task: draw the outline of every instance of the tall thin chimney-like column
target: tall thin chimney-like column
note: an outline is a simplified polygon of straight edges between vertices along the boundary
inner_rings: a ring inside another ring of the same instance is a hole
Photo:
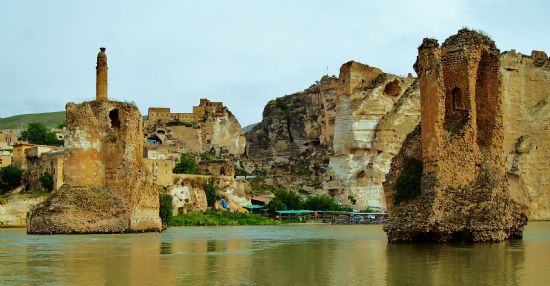
[[[101,47],[99,52],[97,56],[96,77],[96,101],[108,101],[108,91],[107,93],[108,85],[108,74],[107,57],[105,52],[106,48]]]

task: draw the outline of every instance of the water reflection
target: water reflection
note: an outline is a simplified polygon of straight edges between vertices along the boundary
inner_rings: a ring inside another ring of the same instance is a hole
[[[295,285],[326,285],[359,284],[382,285],[542,285],[550,281],[550,271],[546,271],[550,260],[550,222],[528,224],[524,240],[495,244],[388,244],[380,226],[288,226],[189,228],[172,228],[161,234],[119,235],[27,236],[23,230],[0,230],[0,275],[3,285]]]

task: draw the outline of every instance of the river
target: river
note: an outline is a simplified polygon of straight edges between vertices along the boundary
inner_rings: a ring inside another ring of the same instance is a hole
[[[550,285],[550,222],[530,222],[525,231],[523,240],[489,244],[388,244],[381,225],[303,225],[212,227],[173,227],[162,233],[99,235],[56,235],[52,236],[26,235],[25,229],[0,229],[0,285]]]

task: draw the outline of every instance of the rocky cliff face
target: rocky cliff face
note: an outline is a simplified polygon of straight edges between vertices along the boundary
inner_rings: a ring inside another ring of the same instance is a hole
[[[44,201],[50,194],[15,194],[10,196],[6,197],[0,199],[0,227],[23,227],[27,225],[26,221],[28,212],[36,205]]]
[[[217,177],[197,175],[184,175],[180,174],[174,176],[174,184],[168,188],[168,192],[173,198],[173,215],[176,215],[193,211],[199,211],[208,209],[207,201],[204,189],[205,184],[211,184],[219,190],[219,194],[227,200],[229,209],[244,212],[247,210],[242,207],[250,204],[251,190],[250,185],[247,181],[234,179],[229,177]],[[218,201],[215,208],[221,208]]]
[[[550,169],[550,136],[548,132],[550,125],[550,61],[545,53],[534,51],[529,57],[512,51],[500,54],[500,72],[503,84],[504,142],[505,167],[512,194],[517,200],[523,202],[528,208],[527,213],[530,219],[541,220],[550,220],[550,178],[547,174]]]
[[[398,153],[404,139],[418,123],[420,118],[418,81],[411,76],[404,78],[382,72],[381,70],[354,62],[350,62],[342,66],[339,79],[342,86],[337,102],[334,139],[333,148],[334,154],[330,159],[329,169],[333,179],[326,184],[328,189],[342,201],[346,201],[350,195],[357,200],[355,207],[362,209],[371,206],[385,208],[385,202],[382,184],[389,169],[392,158]]]
[[[325,180],[329,157],[332,153],[332,144],[334,133],[334,126],[338,85],[338,79],[334,77],[324,76],[321,80],[302,92],[271,100],[264,108],[262,121],[246,134],[247,145],[245,154],[249,161],[254,164],[257,172],[266,174],[266,183],[294,188],[309,193],[322,191],[322,184]]]
[[[108,101],[93,101],[80,104],[69,103],[66,107],[67,113],[67,135],[65,139],[64,176],[65,185],[32,211],[29,220],[28,233],[103,233],[120,232],[159,231],[161,227],[158,191],[152,182],[152,178],[147,172],[143,160],[142,118],[136,106],[127,103]]]
[[[257,163],[257,168],[265,170],[267,175],[264,181],[269,184],[289,187],[304,193],[319,193],[330,194],[342,202],[348,203],[349,195],[357,200],[356,208],[364,208],[368,206],[385,206],[382,185],[391,160],[397,153],[405,137],[419,122],[419,103],[418,82],[412,77],[403,78],[385,73],[378,69],[352,61],[343,65],[338,78],[325,76],[321,81],[302,92],[279,98],[268,103],[264,110],[262,122],[247,133],[247,157]]]

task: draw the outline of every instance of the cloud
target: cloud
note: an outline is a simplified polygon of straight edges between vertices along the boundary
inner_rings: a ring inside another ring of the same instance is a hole
[[[100,46],[106,46],[109,59],[109,92],[111,97],[136,102],[143,114],[151,106],[166,106],[185,113],[202,97],[225,102],[237,117],[243,126],[260,120],[263,107],[270,99],[302,90],[326,73],[337,75],[341,64],[352,59],[379,67],[388,72],[404,75],[411,72],[419,44],[424,36],[442,40],[465,25],[481,29],[493,36],[499,46],[509,49],[517,45],[523,52],[530,43],[531,48],[548,49],[550,38],[544,30],[547,4],[543,1],[515,4],[515,1],[351,1],[164,1],[160,2],[142,1],[10,1],[0,13],[0,33],[4,38],[0,62],[0,85],[2,89],[0,112],[1,117],[22,113],[62,110],[67,101],[80,101],[93,98],[95,94],[95,57]]]

